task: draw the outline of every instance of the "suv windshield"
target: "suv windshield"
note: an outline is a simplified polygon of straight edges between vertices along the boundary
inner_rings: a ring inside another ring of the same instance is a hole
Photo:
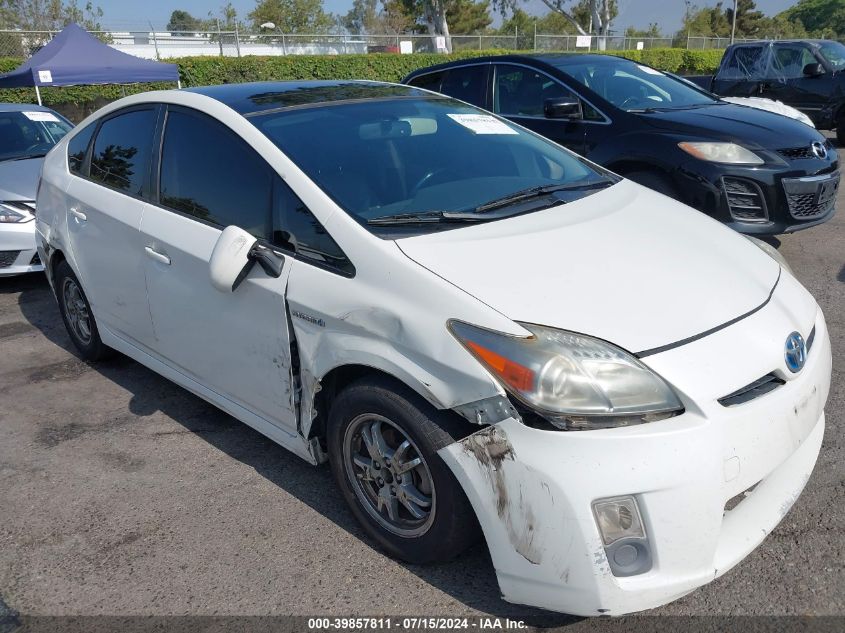
[[[594,92],[615,106],[626,111],[635,111],[689,108],[716,104],[720,102],[691,86],[652,68],[623,60],[603,60],[568,63],[560,69],[573,79]]]
[[[509,215],[534,211],[585,196],[616,181],[614,177],[545,139],[494,116],[454,100],[435,97],[403,98],[330,104],[251,115],[249,119],[348,213],[373,230],[384,232],[386,226],[411,225],[416,233],[438,230],[437,224],[494,220]]]
[[[34,110],[28,111],[0,112],[0,161],[17,160],[44,156],[72,127],[69,123],[62,119],[52,112]]]
[[[845,45],[834,41],[826,41],[819,44],[819,50],[823,56],[830,64],[835,72],[837,71],[845,69]]]

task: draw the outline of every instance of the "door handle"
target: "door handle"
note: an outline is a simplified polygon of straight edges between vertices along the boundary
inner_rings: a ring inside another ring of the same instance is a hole
[[[87,221],[87,215],[75,207],[71,207],[70,212],[79,222],[83,222]]]
[[[171,265],[171,259],[166,255],[158,252],[151,247],[146,245],[145,251],[148,256],[154,260],[167,265]]]

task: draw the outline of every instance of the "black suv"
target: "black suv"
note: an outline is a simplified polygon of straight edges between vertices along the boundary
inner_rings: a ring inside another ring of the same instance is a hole
[[[520,124],[616,172],[695,207],[741,232],[752,234],[775,234],[800,230],[832,218],[839,180],[837,151],[816,131],[803,123],[772,113],[724,102],[708,92],[644,65],[614,56],[581,54],[573,55],[517,55],[477,58],[420,69],[404,78],[404,83],[440,92],[487,109]]]
[[[710,86],[713,93],[725,96],[758,96],[778,100],[800,110],[809,116],[817,128],[827,130],[836,128],[839,145],[845,144],[845,56],[845,45],[838,42],[825,40],[801,40],[796,41],[758,42],[730,46],[725,52],[718,70]]]

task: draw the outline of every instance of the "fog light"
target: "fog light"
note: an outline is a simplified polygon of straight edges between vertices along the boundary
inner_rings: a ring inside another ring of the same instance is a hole
[[[599,500],[593,503],[593,510],[605,547],[620,539],[629,537],[642,538],[646,537],[636,500],[630,496],[618,497]]]
[[[622,577],[643,573],[652,568],[652,557],[649,543],[636,499],[631,496],[599,499],[592,504],[594,516],[605,547],[606,558],[614,575]]]

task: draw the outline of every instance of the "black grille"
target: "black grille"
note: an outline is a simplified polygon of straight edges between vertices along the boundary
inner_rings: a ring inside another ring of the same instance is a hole
[[[817,158],[811,146],[805,146],[803,147],[786,148],[778,150],[778,153],[787,158],[792,159],[806,159]]]
[[[816,333],[816,329],[814,325],[811,332],[807,338],[805,344],[806,352],[809,353],[813,345]]]
[[[731,177],[723,177],[722,182],[731,215],[736,219],[742,221],[765,221],[767,217],[765,202],[760,188],[753,182],[744,179]]]
[[[14,263],[20,253],[19,249],[14,251],[0,251],[0,268],[4,268],[9,267]]]
[[[791,215],[796,218],[811,218],[823,215],[828,212],[834,203],[832,200],[821,204],[817,202],[815,193],[806,193],[804,194],[787,194],[787,200]]]
[[[810,219],[823,216],[832,211],[835,205],[837,192],[839,184],[839,176],[836,174],[831,177],[826,176],[820,177],[811,177],[800,179],[783,179],[783,185],[790,214],[797,219]]]
[[[760,378],[732,393],[719,399],[718,402],[726,407],[738,405],[752,400],[772,391],[781,385],[785,384],[784,380],[772,374],[768,374]]]

